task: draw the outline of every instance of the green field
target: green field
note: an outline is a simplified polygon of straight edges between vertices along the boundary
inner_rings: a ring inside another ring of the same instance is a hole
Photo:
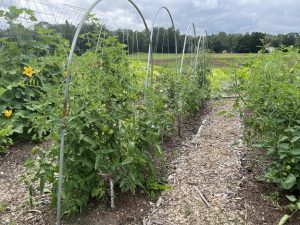
[[[235,68],[252,59],[257,55],[255,54],[254,54],[232,53],[213,53],[207,55],[209,65],[214,68],[221,67],[233,67]],[[155,64],[172,64],[176,62],[176,54],[172,53],[168,54],[169,53],[154,53],[153,56]],[[148,53],[134,53],[134,54],[127,55],[130,60],[138,60],[147,61],[148,57]],[[182,62],[181,61],[182,54],[178,54],[178,63]],[[185,55],[185,59],[189,59],[191,54],[187,53]]]

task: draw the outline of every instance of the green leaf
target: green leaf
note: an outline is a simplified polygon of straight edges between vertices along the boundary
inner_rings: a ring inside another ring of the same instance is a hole
[[[155,144],[156,149],[158,154],[158,156],[161,156],[159,157],[163,156],[163,151],[160,145],[161,144]]]
[[[122,166],[128,164],[132,163],[133,162],[133,158],[131,157],[127,157],[121,164]]]
[[[46,181],[47,180],[45,175],[42,175],[40,178],[40,194],[43,194],[44,193],[44,189]]]
[[[288,221],[291,216],[287,214],[285,214],[281,219],[279,223],[277,224],[279,225],[283,225]]]
[[[279,123],[282,123],[286,121],[287,120],[283,118],[279,118],[275,120]]]
[[[288,128],[283,131],[288,132],[294,132],[294,129],[291,127]]]
[[[276,151],[276,149],[272,147],[271,147],[267,149],[267,154],[270,155],[274,154]]]
[[[19,134],[23,133],[23,129],[24,127],[22,123],[19,124],[15,127],[13,128],[13,132],[17,133],[21,133]]]
[[[299,210],[300,210],[300,202],[299,200],[296,204]]]
[[[293,143],[299,140],[300,138],[299,136],[297,136],[293,137],[294,138],[290,141]]]
[[[95,188],[94,188],[91,193],[91,196],[94,197],[98,196],[99,194],[99,189]]]
[[[9,102],[10,101],[14,98],[14,94],[13,91],[9,90],[6,90],[1,96],[0,98],[1,100]]]
[[[300,148],[295,148],[297,149],[292,149],[291,152],[293,155],[300,155]]]
[[[91,148],[95,147],[96,145],[95,141],[89,137],[85,135],[82,135],[81,138],[83,141],[91,145]]]
[[[31,169],[35,167],[35,164],[33,160],[29,160],[25,162],[25,166],[27,169]]]
[[[115,151],[115,149],[111,148],[105,148],[107,149],[103,149],[102,148],[101,153],[106,154],[107,154],[111,153]]]
[[[289,201],[294,202],[298,201],[297,200],[297,198],[293,195],[286,195],[286,197]]]
[[[289,144],[287,143],[280,143],[282,144],[278,144],[278,148],[285,149],[283,150],[288,150],[289,148]]]
[[[265,146],[262,144],[253,144],[252,146],[256,148],[261,148]]]
[[[284,189],[288,190],[295,186],[296,184],[296,179],[295,175],[291,174],[281,183],[281,184]]]
[[[279,140],[279,142],[282,142],[288,139],[288,137],[286,136],[282,136]]]
[[[91,161],[85,158],[81,158],[83,159],[80,159],[80,163],[81,162],[83,166],[85,166],[89,169],[93,169],[94,167],[94,163]]]

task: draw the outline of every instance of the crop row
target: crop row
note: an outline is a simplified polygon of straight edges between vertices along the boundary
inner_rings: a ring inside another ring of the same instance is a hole
[[[42,194],[46,185],[52,191],[52,206],[56,205],[59,146],[62,116],[66,115],[67,121],[63,124],[65,132],[64,154],[63,189],[62,195],[63,201],[62,212],[69,215],[83,210],[90,199],[107,200],[110,194],[109,190],[113,184],[123,192],[135,192],[137,188],[151,195],[167,187],[157,174],[157,169],[164,166],[159,159],[163,154],[162,145],[163,135],[173,135],[176,119],[197,112],[206,97],[206,90],[203,84],[202,71],[197,72],[192,69],[180,74],[173,68],[155,67],[153,84],[148,88],[144,89],[144,81],[146,73],[146,63],[128,60],[124,45],[118,42],[116,37],[107,35],[104,39],[92,34],[87,34],[89,50],[74,58],[70,72],[72,76],[69,92],[67,111],[63,111],[65,75],[65,50],[70,48],[68,42],[53,30],[36,25],[33,32],[15,21],[18,15],[25,13],[35,17],[30,10],[12,8],[10,12],[2,13],[10,26],[6,32],[23,38],[0,38],[0,105],[2,114],[0,120],[0,138],[1,152],[9,143],[24,140],[49,141],[47,148],[37,147],[32,150],[32,159],[25,163],[29,173],[23,177],[32,198],[37,183]],[[146,93],[147,99],[143,100]]]

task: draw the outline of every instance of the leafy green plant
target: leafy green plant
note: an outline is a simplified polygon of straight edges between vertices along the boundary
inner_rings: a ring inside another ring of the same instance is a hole
[[[232,81],[232,77],[231,77],[229,69],[225,70],[226,69],[214,68],[211,71],[211,72],[207,78],[209,83],[210,95],[212,97],[220,97],[228,92],[230,88]]]
[[[78,211],[82,211],[90,198],[106,200],[108,195],[108,182],[111,178],[123,192],[134,192],[138,186],[146,192],[157,179],[151,156],[160,155],[160,132],[157,126],[148,113],[145,106],[135,104],[135,88],[132,84],[133,77],[129,74],[128,62],[122,58],[124,46],[116,42],[116,38],[109,38],[104,40],[106,48],[100,54],[89,51],[75,59],[76,68],[70,90],[70,105],[66,133],[64,182],[62,211],[65,215],[70,215]],[[32,177],[32,181],[40,180],[40,187],[42,192],[46,181],[52,184],[53,200],[51,204],[55,205],[57,180],[55,175],[58,171],[57,162],[58,144],[59,138],[57,134],[60,127],[60,118],[59,107],[62,102],[56,101],[56,109],[45,103],[41,111],[49,110],[50,114],[55,116],[46,119],[51,129],[53,144],[49,151],[39,151],[38,164],[33,161],[27,165],[29,169],[37,166],[36,175]],[[41,113],[37,112],[36,128],[45,123],[45,118]],[[61,94],[62,92],[49,88],[46,98]],[[42,97],[41,102],[45,101]]]
[[[164,163],[160,160],[163,153],[161,146],[163,135],[172,133],[173,125],[179,108],[177,102],[181,101],[181,113],[185,114],[197,110],[204,100],[205,90],[200,88],[198,76],[180,76],[169,69],[155,67],[155,81],[152,87],[146,90],[147,94],[147,103],[142,103],[144,88],[143,84],[144,76],[140,73],[142,65],[130,64],[126,57],[123,44],[118,43],[116,37],[108,37],[99,41],[89,41],[89,47],[97,50],[89,50],[79,56],[75,56],[73,66],[71,71],[72,79],[70,86],[70,99],[67,111],[67,119],[65,136],[63,197],[62,211],[64,215],[70,215],[83,210],[90,199],[108,201],[110,180],[113,180],[114,186],[124,192],[136,193],[137,188],[153,196],[159,191],[169,188],[165,181],[157,175],[157,167],[163,167]],[[28,161],[26,165],[30,173],[25,181],[31,195],[34,195],[32,184],[39,180],[41,193],[48,182],[52,188],[52,206],[56,206],[58,164],[57,164],[61,115],[64,115],[61,109],[63,98],[63,87],[59,86],[54,89],[49,86],[45,86],[45,94],[31,104],[37,109],[31,115],[33,119],[32,128],[49,131],[52,144],[48,149],[38,149],[34,152],[32,160]],[[92,46],[100,42],[102,46]],[[89,39],[94,36],[88,35]],[[47,99],[56,100],[52,102]]]
[[[282,188],[288,190],[300,190],[300,168],[299,164],[300,156],[300,94],[299,90],[300,84],[299,69],[300,69],[298,49],[289,48],[284,51],[279,49],[270,54],[258,54],[257,58],[247,64],[236,72],[235,83],[235,87],[242,103],[243,109],[244,121],[248,128],[248,134],[250,134],[253,142],[257,143],[266,150],[270,160],[272,161],[272,165],[267,169],[266,176],[267,181],[276,183]]]
[[[280,220],[278,224],[278,225],[282,225],[286,224],[291,217],[298,211],[300,210],[300,199],[298,199],[293,195],[286,195],[286,197],[291,203],[285,207],[287,208],[287,209],[293,213],[291,214],[285,214]]]
[[[11,140],[10,136],[12,132],[12,131],[11,127],[7,127],[5,128],[1,127],[0,132],[0,154],[6,152],[8,146],[12,144],[12,140]]]
[[[3,31],[3,35],[0,39],[0,110],[1,114],[0,119],[1,128],[10,127],[10,133],[7,137],[14,140],[23,139],[32,139],[32,132],[34,137],[38,131],[41,137],[41,131],[31,129],[31,114],[36,111],[37,106],[33,106],[32,102],[39,99],[45,92],[45,86],[50,85],[59,85],[62,81],[62,68],[61,59],[65,57],[64,46],[64,40],[52,30],[48,30],[38,25],[34,27],[34,30],[30,30],[23,26],[17,19],[21,16],[27,16],[33,23],[36,19],[33,10],[12,6],[6,11],[0,10],[0,17],[6,21],[9,25],[7,29]],[[3,130],[2,133],[7,133]]]

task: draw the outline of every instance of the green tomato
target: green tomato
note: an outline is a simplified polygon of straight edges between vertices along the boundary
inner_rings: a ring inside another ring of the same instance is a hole
[[[102,127],[101,125],[101,129],[103,132],[107,132],[109,129],[109,127],[107,125],[103,125]]]
[[[290,163],[291,161],[291,164],[295,164],[295,159],[291,159]]]
[[[281,174],[285,177],[288,175],[286,174],[288,173],[284,172]]]
[[[144,106],[144,105],[140,105],[136,107],[137,110],[144,111],[148,109]]]
[[[131,141],[128,143],[128,149],[132,150],[135,149],[135,143]]]
[[[114,132],[111,128],[108,132],[109,135],[112,135]]]
[[[291,166],[289,165],[287,165],[285,169],[287,170],[285,171],[290,171],[291,170]]]

